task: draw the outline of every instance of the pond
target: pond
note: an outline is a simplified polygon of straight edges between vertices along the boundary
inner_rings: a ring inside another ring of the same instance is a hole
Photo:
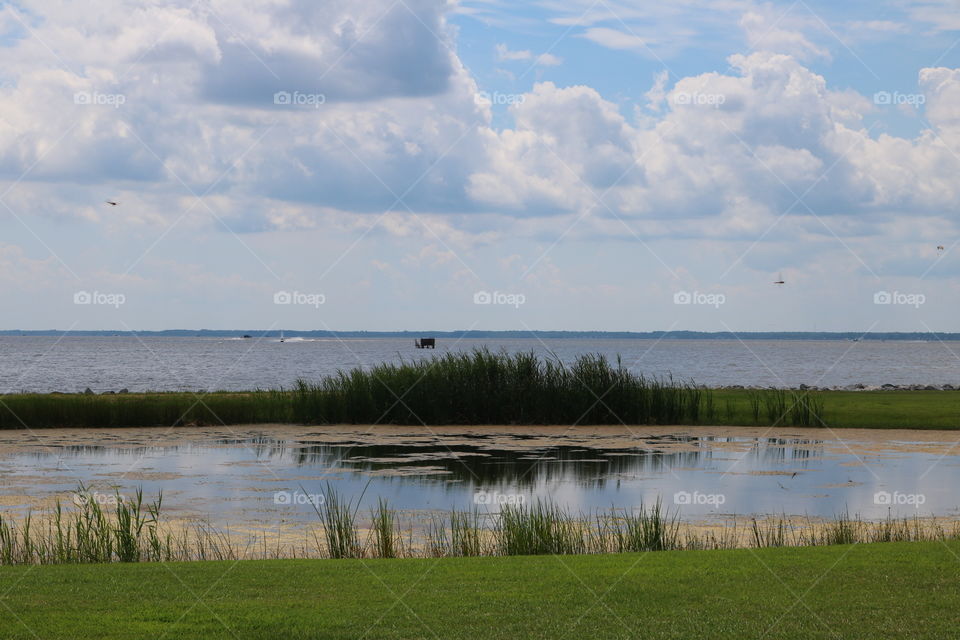
[[[751,515],[778,515],[830,518],[843,513],[868,519],[921,516],[956,517],[960,503],[955,489],[960,451],[960,434],[930,431],[821,430],[708,427],[481,427],[465,428],[260,426],[211,428],[14,431],[0,433],[0,511],[12,516],[52,506],[57,498],[69,505],[79,484],[88,487],[87,498],[109,503],[116,492],[130,497],[139,486],[150,500],[162,491],[164,512],[175,517],[204,519],[218,526],[271,526],[277,523],[317,522],[312,502],[321,503],[329,486],[348,499],[361,500],[361,514],[383,497],[395,509],[414,513],[466,509],[495,512],[501,504],[550,500],[576,513],[635,507],[660,500],[684,520],[701,521]]]

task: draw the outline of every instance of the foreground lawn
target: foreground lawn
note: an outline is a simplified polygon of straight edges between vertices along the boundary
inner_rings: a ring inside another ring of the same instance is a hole
[[[266,561],[25,567],[0,567],[0,638],[470,638],[895,638],[954,638],[960,625],[960,543],[888,543],[833,547],[584,556],[345,561]]]

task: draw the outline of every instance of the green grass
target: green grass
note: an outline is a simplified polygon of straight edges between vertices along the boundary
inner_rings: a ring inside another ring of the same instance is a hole
[[[813,392],[772,389],[759,390],[709,389],[688,382],[638,376],[598,355],[584,355],[568,366],[528,353],[510,355],[482,350],[464,353],[449,353],[432,359],[344,371],[314,382],[300,381],[294,389],[204,393],[156,393],[109,395],[59,394],[14,394],[0,397],[0,429],[63,427],[126,427],[277,423],[316,424],[536,424],[717,425],[959,429],[960,425],[960,392],[940,391]]]
[[[0,636],[6,639],[47,638],[385,638],[389,639],[564,638],[842,638],[955,638],[960,544],[952,543],[895,543],[825,547],[585,556],[374,560],[269,561],[0,567]]]
[[[960,392],[946,391],[841,391],[818,391],[816,395],[822,402],[822,413],[825,423],[832,428],[960,429]],[[717,424],[749,426],[763,422],[764,414],[758,422],[753,420],[751,404],[751,390],[718,389],[713,391],[714,401],[719,406],[731,405],[730,420],[725,413]]]

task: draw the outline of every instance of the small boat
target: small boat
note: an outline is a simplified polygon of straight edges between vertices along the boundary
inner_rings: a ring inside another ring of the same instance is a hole
[[[279,342],[282,343],[285,341],[283,330],[281,330],[281,334]]]
[[[435,349],[435,338],[420,338],[415,340],[415,347],[419,349],[429,348],[431,349]]]

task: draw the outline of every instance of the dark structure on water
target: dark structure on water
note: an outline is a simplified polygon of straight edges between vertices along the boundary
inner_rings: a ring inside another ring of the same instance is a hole
[[[415,340],[415,347],[419,349],[426,348],[435,349],[435,338],[420,338]]]

